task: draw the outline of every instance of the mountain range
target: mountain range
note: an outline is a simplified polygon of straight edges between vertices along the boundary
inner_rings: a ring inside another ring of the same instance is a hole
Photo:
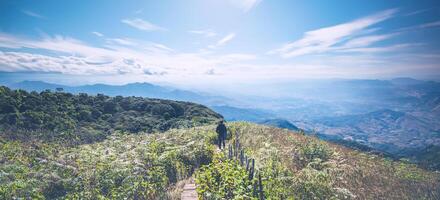
[[[225,117],[229,121],[250,121],[295,130],[299,128],[309,133],[314,133],[323,138],[341,143],[373,150],[398,158],[405,157],[416,161],[420,158],[431,156],[419,154],[425,152],[432,154],[432,150],[440,146],[440,83],[432,81],[425,81],[406,78],[397,78],[389,80],[340,80],[298,81],[286,82],[259,88],[262,94],[266,91],[281,94],[276,97],[252,95],[231,96],[197,92],[145,83],[134,83],[123,85],[109,85],[101,84],[77,86],[69,86],[47,83],[39,81],[26,81],[6,84],[10,88],[40,91],[47,89],[55,90],[62,87],[65,92],[97,94],[101,93],[112,96],[137,96],[194,102],[204,104]]]

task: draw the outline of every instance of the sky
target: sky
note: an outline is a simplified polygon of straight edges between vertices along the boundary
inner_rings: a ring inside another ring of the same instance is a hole
[[[12,76],[17,74],[35,79],[50,80],[68,84],[101,83],[122,84],[132,82],[147,82],[196,87],[233,86],[237,84],[246,84],[306,79],[347,78],[368,79],[387,79],[395,77],[409,77],[421,79],[440,79],[440,1],[395,1],[369,0],[362,1],[340,0],[331,1],[323,0],[298,1],[294,0],[184,0],[130,1],[80,0],[70,1],[48,0],[0,0],[0,72]]]

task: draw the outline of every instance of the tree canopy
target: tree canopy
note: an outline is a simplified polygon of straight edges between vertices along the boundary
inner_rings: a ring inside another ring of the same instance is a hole
[[[23,139],[36,138],[46,140],[56,140],[60,139],[82,143],[88,143],[103,139],[108,135],[115,131],[134,133],[144,132],[148,133],[157,131],[162,132],[172,128],[183,128],[213,122],[223,117],[204,106],[194,103],[136,97],[124,97],[120,96],[112,97],[100,94],[95,96],[83,93],[76,95],[60,91],[54,92],[47,90],[40,92],[29,92],[22,90],[12,90],[1,85],[0,90],[0,129],[6,137],[17,139]]]

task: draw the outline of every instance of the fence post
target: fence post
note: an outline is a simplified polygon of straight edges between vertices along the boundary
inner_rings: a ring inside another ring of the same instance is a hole
[[[234,160],[236,158],[237,150],[237,145],[238,141],[236,140],[234,141],[234,145],[233,149],[234,149],[233,154]]]
[[[230,143],[228,147],[229,149],[228,154],[228,158],[231,159],[232,159],[232,154],[233,154],[232,150],[233,152],[232,146]]]
[[[249,167],[249,159],[246,155],[245,158],[246,166],[246,170],[248,173]]]
[[[243,166],[244,156],[243,149],[241,149],[240,154],[240,165]]]
[[[257,182],[254,182],[253,185],[253,197],[258,197],[257,186]]]
[[[238,160],[240,155],[240,152],[241,148],[239,140],[237,140],[237,152],[235,156],[237,157],[235,157],[237,161]]]
[[[234,146],[235,150],[234,155],[235,159],[239,158],[237,157],[240,150],[239,149],[239,144],[240,146],[238,136],[238,130],[236,130],[235,137],[235,148]]]
[[[255,161],[256,160],[252,159],[252,164],[250,169],[249,178],[251,180],[252,180],[254,176],[255,168],[254,169],[255,165]]]

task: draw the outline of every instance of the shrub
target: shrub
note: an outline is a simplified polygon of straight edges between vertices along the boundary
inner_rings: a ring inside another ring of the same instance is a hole
[[[322,141],[317,140],[313,138],[310,138],[306,139],[305,143],[297,143],[298,145],[298,149],[297,149],[295,158],[301,166],[302,167],[308,166],[310,164],[312,168],[319,169],[317,170],[322,169],[322,163],[328,161],[331,157],[333,153],[332,149],[325,143]]]
[[[215,154],[219,157],[215,157],[212,163],[208,165],[201,167],[196,173],[197,191],[200,199],[250,199],[252,196],[252,190],[253,182],[249,180],[248,175],[245,168],[241,166],[235,161],[227,159],[221,154]]]
[[[295,196],[293,188],[293,183],[294,177],[293,173],[284,166],[281,161],[279,157],[273,154],[272,154],[270,158],[261,164],[260,172],[263,179],[263,189],[265,196],[270,199],[291,199]]]
[[[295,178],[294,191],[298,199],[317,199],[321,200],[330,199],[334,198],[335,193],[332,188],[331,178],[330,175],[323,171],[319,171],[312,168],[304,168]]]

